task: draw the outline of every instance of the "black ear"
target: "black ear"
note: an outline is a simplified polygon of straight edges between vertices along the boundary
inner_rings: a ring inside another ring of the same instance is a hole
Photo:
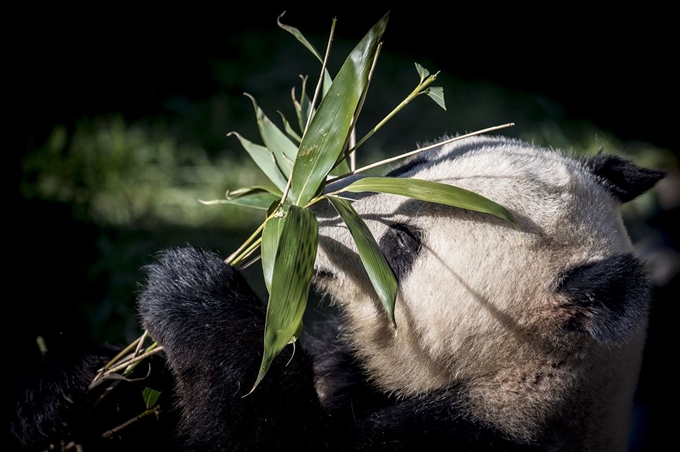
[[[598,155],[588,158],[585,162],[585,167],[592,173],[597,176],[599,180],[616,198],[625,203],[634,199],[654,186],[658,181],[664,177],[665,172],[653,170],[640,167],[625,159],[612,155],[601,153],[596,154]]]
[[[588,334],[599,341],[611,343],[621,341],[637,327],[648,311],[650,299],[650,293],[646,273],[640,260],[630,253],[608,257],[600,261],[576,267],[566,272],[561,279],[557,291],[567,297],[568,301],[564,308],[570,314],[567,328]]]

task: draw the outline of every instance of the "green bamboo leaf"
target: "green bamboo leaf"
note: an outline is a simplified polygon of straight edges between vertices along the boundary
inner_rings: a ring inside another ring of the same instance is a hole
[[[243,147],[249,154],[253,160],[269,179],[274,184],[282,191],[285,190],[287,183],[287,179],[283,175],[277,165],[274,155],[266,147],[253,143],[246,139],[236,132],[231,132],[226,135],[228,136],[233,135],[237,137]]]
[[[210,205],[227,204],[236,205],[253,208],[261,210],[267,210],[273,201],[280,201],[281,195],[277,196],[267,192],[258,192],[249,195],[245,195],[234,199],[214,200],[207,201],[199,200],[199,202],[205,205]]]
[[[276,195],[266,192],[258,192],[231,200],[227,200],[227,203],[253,208],[266,211],[273,202],[280,201],[281,195]]]
[[[281,232],[285,221],[285,217],[275,217],[268,220],[265,224],[262,235],[261,250],[261,258],[264,278],[266,287],[269,293],[271,293],[271,284],[274,267],[275,259],[278,248]]]
[[[267,149],[274,154],[276,161],[284,176],[289,177],[299,147],[290,140],[286,134],[282,131],[267,117],[251,95],[244,93],[252,102],[256,114],[256,118],[260,134]]]
[[[153,408],[156,404],[161,393],[158,391],[147,387],[143,391],[143,397],[145,405],[147,410]]]
[[[351,169],[348,162],[348,158],[345,157],[334,167],[330,174],[333,176],[337,176],[344,175],[351,172]]]
[[[278,111],[280,112],[278,112],[281,118],[284,125],[284,129],[288,136],[299,144],[301,140],[300,136],[292,127],[282,112]]]
[[[227,190],[226,195],[227,199],[235,199],[239,197],[246,196],[257,193],[262,192],[267,192],[274,195],[282,196],[282,192],[277,187],[270,185],[255,185],[253,186],[240,188],[235,190]]]
[[[307,123],[307,119],[309,115],[314,113],[311,103],[311,98],[310,100],[306,93],[306,85],[307,77],[302,77],[301,95],[299,101],[296,97],[295,90],[293,86],[291,93],[293,103],[296,113],[300,134],[304,135],[304,130]]]
[[[271,287],[265,324],[263,359],[252,392],[264,377],[273,360],[300,331],[302,319],[306,306],[318,244],[318,222],[310,210],[292,205],[286,215],[281,230],[271,278]]]
[[[386,310],[390,320],[395,327],[394,308],[397,290],[397,281],[383,254],[367,226],[349,202],[343,199],[329,196],[328,198],[347,226],[356,244],[359,255],[375,290]]]
[[[343,64],[328,92],[319,106],[302,140],[294,166],[291,178],[290,197],[293,204],[303,206],[309,202],[319,190],[327,175],[335,165],[347,142],[354,116],[362,96],[368,85],[368,78],[378,45],[387,24],[389,14],[386,14],[367,34],[350,54]]]
[[[232,204],[264,210],[267,210],[270,205],[275,201],[281,201],[282,193],[277,187],[262,185],[247,187],[231,191],[226,191],[226,200],[217,200],[207,201],[199,200],[199,202],[205,205],[226,204]]]
[[[437,103],[442,109],[446,110],[444,95],[443,87],[435,86],[437,87],[431,87],[426,91],[427,95]]]
[[[414,62],[417,71],[420,77],[421,82],[430,74],[428,70],[416,62],[415,64]]]
[[[468,190],[450,185],[424,180],[409,178],[368,177],[358,180],[347,186],[341,191],[360,192],[376,192],[387,193],[405,196],[425,201],[442,204],[495,215],[510,222],[519,230],[519,226],[512,214],[503,207],[484,197]]]
[[[285,13],[285,11],[277,18],[277,22],[280,27],[290,33],[301,43],[323,64],[323,59],[320,53],[316,49],[304,36],[297,28],[283,24],[280,20]],[[325,69],[324,73],[323,90],[324,96],[330,87],[332,83],[332,78],[329,73],[327,69]]]

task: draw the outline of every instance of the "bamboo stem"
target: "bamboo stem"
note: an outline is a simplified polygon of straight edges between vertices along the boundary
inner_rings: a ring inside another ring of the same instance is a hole
[[[139,415],[127,421],[112,429],[105,432],[101,435],[101,438],[108,438],[135,422],[142,419],[147,416],[160,412],[160,407],[156,406],[145,411]]]
[[[327,62],[334,34],[337,19],[334,18],[332,22],[331,28],[328,41],[326,50],[322,64],[319,80],[315,89],[314,95],[312,101],[308,118],[302,135],[303,139],[306,133],[312,118],[315,105],[324,79]]]
[[[133,358],[128,361],[118,365],[108,370],[106,374],[114,373],[120,370],[125,369],[129,366],[157,353],[162,351],[165,349],[161,346],[157,346],[152,348],[144,353]],[[103,378],[107,377],[105,374]]]
[[[423,93],[428,86],[435,81],[439,72],[437,72],[426,79],[425,81],[420,83],[406,98],[364,136],[349,152],[354,152],[359,147],[381,128],[399,112],[414,99]]]
[[[379,166],[383,165],[423,152],[451,143],[457,141],[478,135],[514,126],[514,123],[506,123],[506,124],[490,127],[448,139],[393,157],[389,158],[367,165],[349,173],[336,177],[327,182],[331,183],[359,173],[364,172]],[[342,192],[341,190],[329,194],[334,194]]]

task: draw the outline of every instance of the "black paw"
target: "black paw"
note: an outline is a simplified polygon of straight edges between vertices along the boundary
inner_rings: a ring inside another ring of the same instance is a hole
[[[152,337],[167,349],[176,343],[197,345],[201,341],[208,341],[218,330],[222,336],[242,327],[244,322],[252,327],[264,322],[265,308],[239,272],[223,262],[222,258],[211,252],[198,251],[192,247],[166,250],[158,254],[157,262],[146,267],[148,279],[139,297],[138,307],[144,326]]]

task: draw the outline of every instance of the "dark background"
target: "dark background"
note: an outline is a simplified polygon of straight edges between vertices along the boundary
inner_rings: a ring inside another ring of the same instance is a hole
[[[667,148],[677,146],[674,109],[678,99],[676,57],[677,41],[669,10],[633,8],[602,11],[561,7],[519,9],[512,6],[475,6],[456,4],[445,7],[414,5],[393,8],[384,40],[386,50],[398,52],[415,61],[433,61],[439,69],[465,79],[491,81],[501,86],[532,91],[558,100],[571,115],[586,117],[625,139],[642,139]],[[308,35],[327,36],[332,16],[339,18],[338,35],[355,42],[391,7],[366,5],[339,7],[317,4],[312,8],[259,5],[255,7],[230,3],[221,7],[168,10],[48,11],[26,27],[23,37],[28,43],[25,66],[19,68],[25,79],[30,136],[76,117],[111,111],[141,116],[156,112],[168,96],[179,91],[199,97],[215,88],[206,82],[207,63],[211,57],[228,56],[230,44],[245,32],[276,32],[275,18],[286,9],[285,22],[301,28]]]
[[[522,10],[513,6],[412,4],[391,8],[391,17],[384,39],[385,50],[470,82],[489,82],[504,89],[525,91],[556,101],[567,118],[590,121],[624,141],[643,141],[677,154],[677,36],[670,12],[659,9],[574,10],[571,4],[553,4]],[[307,36],[326,37],[332,16],[338,18],[337,34],[354,43],[391,7],[387,6],[331,6],[320,4],[304,8],[228,2],[205,7],[186,5],[176,9],[104,8],[43,10],[21,20],[22,30],[12,38],[22,57],[9,69],[19,76],[19,98],[23,101],[28,130],[26,147],[10,153],[10,168],[19,168],[23,157],[41,146],[55,126],[61,124],[71,130],[83,119],[109,114],[122,114],[131,122],[166,112],[169,98],[201,99],[222,88],[210,74],[214,59],[236,60],[259,67],[267,66],[268,61],[250,62],[239,52],[239,40],[254,35],[282,37],[276,26],[276,16],[287,9],[284,21],[303,30]],[[18,303],[18,312],[5,320],[18,329],[15,338],[18,351],[37,334],[55,334],[70,339],[88,335],[87,312],[63,310],[63,303],[74,300],[97,300],[113,283],[92,276],[91,267],[101,260],[102,250],[94,244],[102,232],[95,225],[72,219],[68,208],[48,202],[26,201],[17,189],[21,170],[2,179],[14,209],[5,218],[6,242],[10,250],[10,286],[20,283],[19,294],[9,296],[12,305]],[[667,286],[656,288],[647,350],[637,398],[638,450],[653,450],[653,444],[661,444],[672,432],[663,402],[675,391],[670,378],[676,342],[670,332],[671,307],[677,287],[677,276]],[[675,210],[659,213],[652,226],[665,232],[668,245],[677,250]],[[197,231],[175,231],[186,242],[209,247],[215,236]],[[150,233],[145,246],[154,250],[154,233]],[[238,79],[229,95],[241,96]],[[125,232],[106,230],[111,237]]]

